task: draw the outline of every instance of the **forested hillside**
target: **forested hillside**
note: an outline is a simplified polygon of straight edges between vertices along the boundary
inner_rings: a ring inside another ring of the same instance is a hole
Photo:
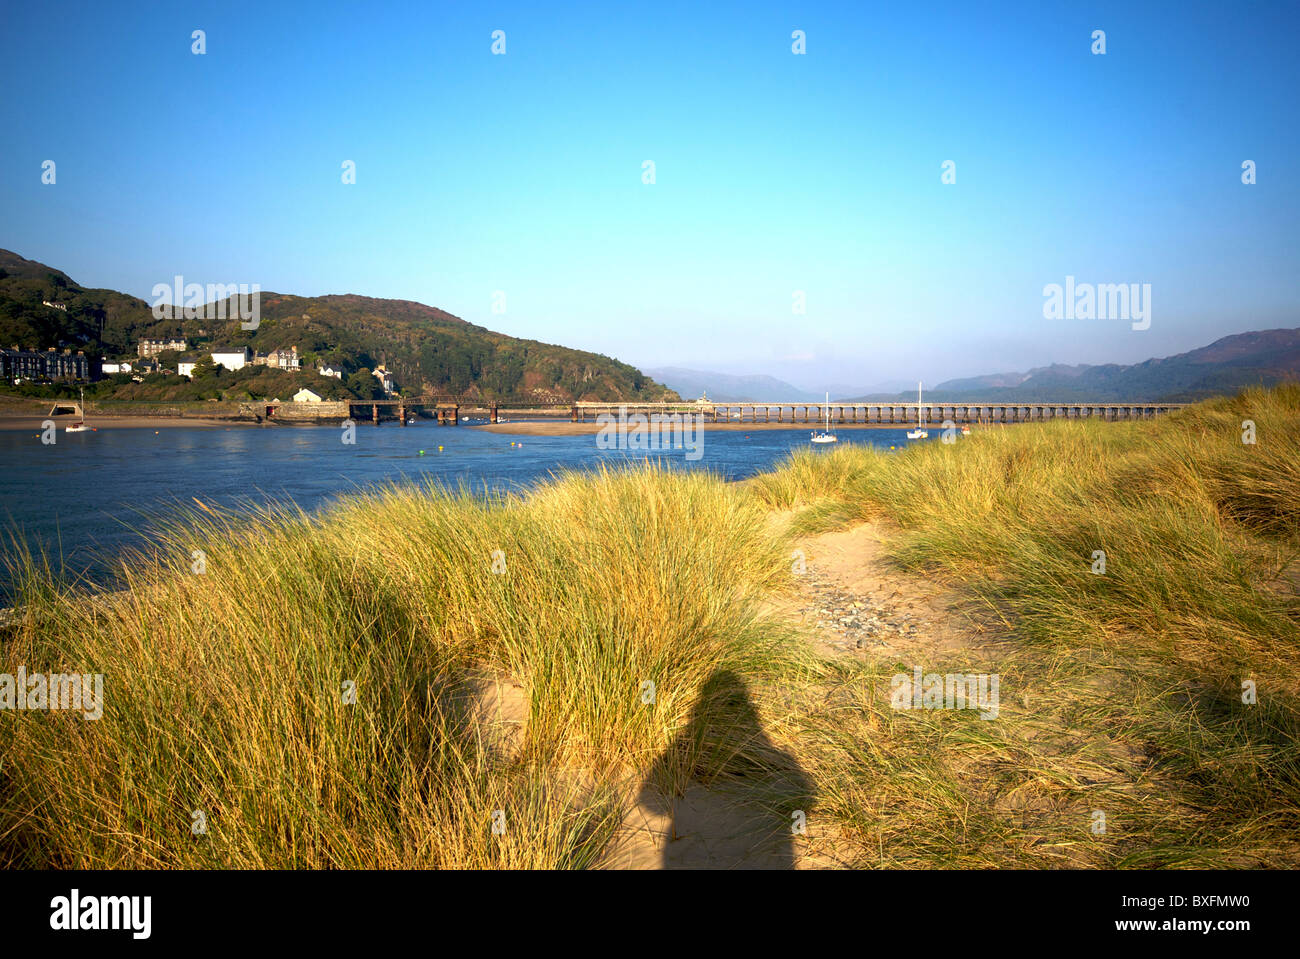
[[[604,355],[508,336],[466,322],[439,309],[415,302],[348,295],[305,297],[262,291],[259,328],[244,332],[233,302],[225,302],[224,319],[157,319],[147,301],[111,290],[83,288],[62,272],[8,251],[0,251],[0,345],[42,350],[52,347],[81,349],[94,357],[134,356],[139,338],[183,335],[195,353],[207,348],[248,346],[259,353],[296,346],[302,358],[304,373],[326,363],[351,373],[385,364],[403,390],[415,394],[444,393],[467,399],[602,400],[659,400],[671,392],[633,367]],[[44,300],[62,305],[65,310],[43,305]]]

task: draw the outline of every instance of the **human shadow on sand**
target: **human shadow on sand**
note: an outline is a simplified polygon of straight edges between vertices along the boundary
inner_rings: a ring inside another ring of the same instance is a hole
[[[663,868],[794,868],[796,836],[803,832],[813,799],[811,782],[792,755],[777,747],[763,730],[745,681],[731,670],[717,670],[705,684],[688,724],[651,767],[637,800],[641,808],[659,821]]]

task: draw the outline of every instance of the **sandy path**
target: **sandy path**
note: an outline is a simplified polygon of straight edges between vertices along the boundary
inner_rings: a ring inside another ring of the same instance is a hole
[[[762,611],[767,615],[798,627],[822,655],[921,664],[960,659],[965,651],[972,661],[985,661],[1000,632],[990,628],[973,601],[958,591],[894,568],[883,555],[889,533],[881,524],[865,523],[854,527],[800,538],[794,545],[803,555],[806,568],[794,593],[769,596]],[[824,842],[816,844],[822,853],[812,856],[808,836],[792,836],[789,811],[773,808],[737,787],[709,787],[693,781],[684,795],[668,804],[637,798],[601,867],[646,869],[825,868],[839,864]],[[776,514],[773,524],[785,522],[790,514]]]
[[[771,598],[768,611],[807,630],[820,651],[828,654],[905,660],[920,663],[965,651],[985,656],[984,648],[993,638],[985,616],[972,599],[949,586],[896,568],[884,556],[889,533],[884,525],[873,522],[803,538],[794,545],[804,556],[806,570],[797,593]]]

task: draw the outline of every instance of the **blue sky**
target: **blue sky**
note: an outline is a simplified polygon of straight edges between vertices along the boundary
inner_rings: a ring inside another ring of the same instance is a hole
[[[127,4],[51,3],[8,8],[0,41],[5,141],[0,146],[0,246],[67,271],[76,281],[144,296],[179,272],[189,281],[259,283],[262,289],[311,295],[348,292],[425,301],[494,330],[604,352],[640,366],[676,365],[778,375],[803,385],[927,380],[1064,362],[1130,362],[1196,347],[1234,331],[1300,325],[1300,173],[1297,169],[1300,5],[1146,4],[432,4]],[[1042,287],[1070,275],[1085,283],[1151,283],[1152,326],[1140,332],[1121,320],[1044,320]],[[1241,162],[1256,162],[1258,183],[1241,184]],[[57,184],[41,184],[41,163],[57,162]],[[492,55],[492,31],[506,31],[506,55]],[[191,53],[193,29],[206,31],[206,54]],[[806,55],[791,53],[793,30],[806,31]],[[1095,29],[1106,31],[1106,55],[1090,53]],[[341,183],[342,161],[356,162],[356,184]],[[792,313],[794,290],[806,292],[807,314]],[[945,160],[956,163],[956,184],[940,182]],[[642,183],[644,160],[655,162],[656,183]],[[491,312],[496,290],[506,292],[506,313]]]

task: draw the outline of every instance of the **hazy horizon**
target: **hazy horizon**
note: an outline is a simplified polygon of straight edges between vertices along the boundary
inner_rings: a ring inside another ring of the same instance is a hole
[[[1294,231],[1300,195],[1289,165],[1297,146],[1295,7],[1239,13],[1200,3],[1152,13],[1102,3],[1082,12],[1011,3],[980,11],[941,6],[916,11],[758,5],[713,10],[660,4],[652,17],[582,5],[543,11],[506,3],[486,12],[403,5],[359,13],[343,5],[290,13],[248,4],[110,11],[88,3],[12,10],[3,50],[9,136],[0,153],[1,246],[64,271],[79,283],[141,295],[178,274],[198,282],[241,282],[304,296],[344,293],[417,300],[502,333],[605,353],[642,368],[670,366],[772,376],[797,384],[938,381],[1064,363],[1130,363],[1191,350],[1233,333],[1298,325]],[[1150,328],[1118,320],[1045,320],[1043,287],[1070,278],[1089,284],[1150,284]],[[1242,162],[1256,164],[1257,183],[1242,183]],[[41,182],[45,160],[57,163],[56,183]],[[1093,54],[1093,31],[1105,30],[1106,53]],[[341,182],[344,162],[355,163],[355,183]],[[492,53],[496,30],[505,32],[505,54]],[[950,160],[956,183],[940,180]]]

